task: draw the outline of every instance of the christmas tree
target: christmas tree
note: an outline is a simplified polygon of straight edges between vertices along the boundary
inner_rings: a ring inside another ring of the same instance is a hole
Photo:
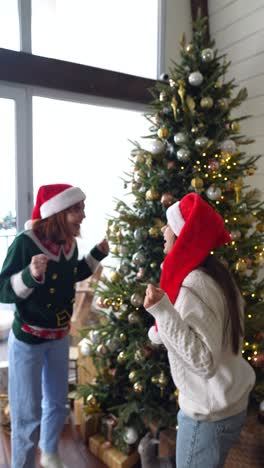
[[[125,176],[125,185],[133,195],[132,204],[119,199],[116,205],[116,216],[108,220],[108,233],[112,255],[117,259],[117,265],[98,287],[97,305],[103,315],[100,324],[82,331],[86,339],[82,347],[82,353],[92,357],[98,372],[97,379],[79,389],[90,407],[98,407],[116,419],[114,444],[123,451],[141,435],[145,432],[149,422],[158,420],[165,427],[176,424],[177,394],[170,376],[166,350],[162,345],[155,346],[149,341],[147,331],[154,321],[142,306],[147,283],[159,284],[160,268],[164,255],[161,228],[166,222],[166,208],[192,190],[197,192],[221,214],[231,235],[232,243],[211,253],[229,266],[246,301],[246,334],[243,355],[254,366],[257,373],[257,384],[254,390],[254,398],[263,399],[264,389],[263,359],[264,353],[263,312],[264,281],[260,279],[260,268],[263,262],[264,210],[257,191],[245,183],[246,177],[255,173],[258,155],[247,155],[246,148],[252,141],[241,134],[240,125],[248,116],[240,116],[236,110],[247,97],[246,89],[236,90],[235,80],[225,81],[226,73],[230,64],[224,55],[219,56],[213,41],[207,38],[206,18],[198,18],[194,25],[193,41],[188,44],[184,35],[181,41],[181,64],[173,63],[169,76],[164,76],[151,91],[153,98],[151,110],[146,116],[150,124],[150,131],[144,148],[135,141],[131,154],[132,172]]]

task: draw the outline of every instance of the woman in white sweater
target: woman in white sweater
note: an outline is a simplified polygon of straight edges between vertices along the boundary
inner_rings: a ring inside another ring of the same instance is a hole
[[[243,358],[241,352],[243,340],[243,300],[228,270],[210,253],[216,248],[230,241],[230,235],[225,229],[222,217],[197,194],[191,193],[167,209],[168,224],[162,229],[165,242],[164,252],[166,256],[162,268],[160,289],[148,284],[144,306],[155,319],[155,325],[149,330],[149,337],[153,342],[162,343],[167,349],[171,372],[175,384],[179,391],[179,404],[176,458],[177,468],[221,468],[232,445],[238,440],[241,429],[245,420],[249,394],[255,383],[255,375],[253,369]]]

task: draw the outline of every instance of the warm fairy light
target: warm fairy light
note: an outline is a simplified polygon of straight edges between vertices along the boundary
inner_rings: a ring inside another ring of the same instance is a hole
[[[221,203],[220,202],[218,199],[216,202],[217,205]]]
[[[256,351],[254,351],[254,355],[257,355],[259,353]]]
[[[246,341],[245,344],[245,346],[248,346],[249,344],[250,343]]]
[[[213,175],[213,179],[214,179],[218,176],[215,175]]]
[[[227,181],[229,179],[226,177],[225,176],[224,181]]]
[[[249,356],[247,359],[250,361],[252,358]]]
[[[206,155],[205,151],[203,154],[202,152],[202,156],[206,156]]]
[[[228,219],[225,219],[225,223],[228,223],[229,222]]]
[[[201,164],[201,163],[198,159],[196,162],[197,164]]]
[[[235,240],[234,242],[233,240],[231,243],[232,246],[235,246],[236,244]]]
[[[227,169],[230,170],[231,168],[230,164],[229,166],[228,164]]]
[[[214,251],[210,251],[210,254],[213,255],[214,255]]]
[[[208,174],[207,172],[205,175],[205,176],[207,179],[209,175]]]
[[[244,348],[243,350],[242,348],[242,354],[246,353],[245,352]]]
[[[254,343],[252,347],[254,349],[256,349],[256,345]]]
[[[248,314],[248,318],[252,318],[252,315],[250,314]]]
[[[222,194],[221,199],[222,200],[224,200],[224,196]]]
[[[257,250],[258,250],[258,246],[254,246],[254,249]]]
[[[184,166],[181,166],[181,170],[184,170]]]
[[[255,297],[255,293],[252,293],[251,296],[253,299]]]
[[[233,165],[236,166],[238,164],[235,162],[233,162]]]
[[[237,218],[235,217],[232,218],[234,219],[232,220],[237,221]]]
[[[256,357],[252,360],[257,361],[257,358]]]
[[[207,167],[207,165],[205,163],[203,167],[206,169]]]
[[[219,172],[218,177],[221,178],[222,176],[221,172],[220,174]]]

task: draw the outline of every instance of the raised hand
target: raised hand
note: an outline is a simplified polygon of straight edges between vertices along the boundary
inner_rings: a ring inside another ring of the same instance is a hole
[[[103,239],[98,245],[97,243],[97,247],[103,254],[108,255],[109,251],[109,245],[107,240],[105,239]]]
[[[155,285],[149,284],[148,284],[145,295],[144,304],[143,304],[145,309],[146,309],[152,306],[158,302],[160,301],[160,300],[164,295],[165,294],[163,290],[154,286]]]
[[[47,267],[48,260],[49,260],[47,256],[43,254],[39,254],[34,256],[33,256],[31,260],[30,267],[29,265],[31,275],[36,279],[38,279],[42,277],[46,271]]]

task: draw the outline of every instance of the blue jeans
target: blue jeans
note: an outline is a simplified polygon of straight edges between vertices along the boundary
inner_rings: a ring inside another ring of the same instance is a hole
[[[191,418],[185,414],[181,409],[178,413],[178,426],[176,452],[176,464],[177,468],[221,468],[223,467],[229,450],[238,439],[246,417],[246,410],[234,416],[214,422],[198,421]]]
[[[35,468],[35,451],[37,446],[40,426],[40,448],[45,452],[53,453],[57,451],[59,438],[65,421],[68,386],[68,372],[69,336],[59,340],[49,341],[39,344],[28,344],[16,339],[11,330],[8,341],[9,355],[9,395],[11,422],[11,468]]]

